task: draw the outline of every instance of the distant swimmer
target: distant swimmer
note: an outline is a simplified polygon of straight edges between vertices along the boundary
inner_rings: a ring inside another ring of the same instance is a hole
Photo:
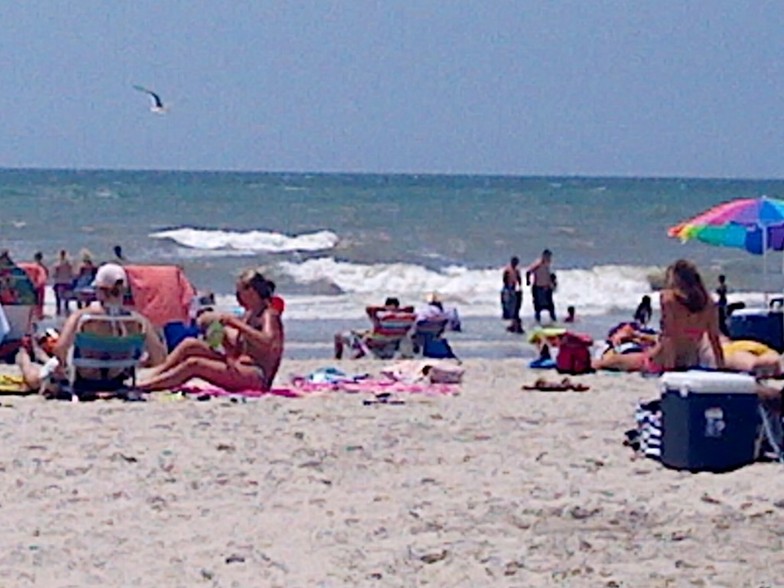
[[[148,94],[153,100],[153,104],[150,109],[153,113],[159,114],[163,114],[167,111],[167,107],[163,104],[162,100],[158,94],[144,87],[138,85],[134,85],[133,88],[141,92]]]

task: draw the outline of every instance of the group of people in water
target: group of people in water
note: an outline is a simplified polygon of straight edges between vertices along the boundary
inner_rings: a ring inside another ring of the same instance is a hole
[[[552,258],[552,253],[549,249],[545,249],[539,258],[527,267],[524,273],[526,286],[530,286],[535,320],[539,324],[543,312],[548,312],[552,322],[557,320],[555,310],[553,295],[557,287],[557,279],[551,268]],[[510,321],[507,330],[513,333],[525,333],[520,315],[523,298],[523,274],[520,269],[520,259],[514,255],[504,269],[502,277],[501,304],[503,319]],[[574,316],[574,308],[570,307],[570,316]]]

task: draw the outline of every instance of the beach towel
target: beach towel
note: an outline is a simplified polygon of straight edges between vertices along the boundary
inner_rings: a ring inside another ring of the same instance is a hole
[[[246,390],[230,391],[214,386],[184,386],[173,391],[186,396],[194,396],[200,399],[225,397],[252,398],[258,398],[268,396],[276,396],[290,398],[297,398],[303,395],[301,392],[292,388],[273,388],[267,391],[255,390]]]
[[[333,383],[350,381],[351,382],[355,382],[370,377],[368,373],[362,374],[350,375],[334,367],[330,367],[318,368],[309,374],[304,378],[309,382],[318,384],[321,383]]]
[[[0,394],[4,395],[25,394],[31,393],[31,391],[21,376],[0,374]]]
[[[457,384],[461,382],[465,369],[451,362],[432,359],[428,360],[420,360],[400,361],[382,370],[383,375],[394,381],[412,383],[419,383],[423,382],[435,384]]]
[[[157,327],[164,327],[167,323],[176,322],[189,323],[190,319],[189,315],[191,303],[196,293],[195,289],[190,283],[181,268],[174,266],[151,266],[129,265],[124,267],[128,276],[135,309],[146,317]]]
[[[455,384],[420,382],[405,382],[396,380],[387,376],[377,377],[371,377],[355,381],[344,381],[329,383],[317,383],[309,382],[305,377],[293,376],[291,383],[293,388],[303,394],[308,394],[328,392],[363,393],[377,394],[382,393],[423,394],[430,395],[453,395],[459,392],[459,385]]]

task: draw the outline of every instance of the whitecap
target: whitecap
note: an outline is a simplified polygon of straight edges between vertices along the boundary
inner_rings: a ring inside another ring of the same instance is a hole
[[[341,318],[341,313],[349,311],[348,316],[356,316],[357,310],[366,304],[377,303],[388,296],[396,296],[405,304],[420,304],[429,292],[437,291],[447,304],[456,305],[464,316],[490,317],[499,315],[499,297],[502,268],[473,269],[458,265],[448,266],[437,270],[414,264],[398,263],[361,264],[324,257],[295,263],[289,261],[278,263],[279,271],[297,283],[306,286],[330,283],[345,294],[338,296],[319,296],[300,307],[294,306],[301,318]],[[555,269],[559,285],[554,297],[558,308],[574,305],[580,315],[603,315],[617,308],[634,310],[642,295],[652,293],[648,277],[655,268],[649,267],[614,265],[604,265],[583,269]],[[532,314],[530,293],[527,288],[524,293],[523,314]]]
[[[237,231],[213,229],[203,229],[188,227],[183,227],[156,232],[148,235],[153,238],[170,240],[184,247],[199,250],[237,252],[267,252],[276,253],[302,251],[316,251],[332,249],[336,246],[339,240],[338,236],[333,232],[326,230],[290,236],[285,234],[258,230],[248,231]]]

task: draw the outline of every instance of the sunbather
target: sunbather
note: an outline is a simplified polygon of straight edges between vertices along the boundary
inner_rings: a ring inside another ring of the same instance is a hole
[[[271,302],[275,287],[274,283],[255,270],[249,270],[242,274],[237,283],[236,292],[238,302],[245,310],[243,317],[215,312],[206,312],[200,316],[201,323],[213,325],[210,335],[220,337],[218,341],[187,338],[178,345],[162,365],[155,369],[146,380],[140,383],[139,388],[146,391],[162,390],[180,386],[193,378],[199,378],[228,391],[253,390],[268,390],[278,370],[282,356],[284,343],[284,333],[279,312]]]
[[[725,367],[731,370],[750,373],[760,376],[778,376],[782,374],[781,357],[775,350],[760,342],[749,340],[732,340],[722,335],[721,344],[724,355]]]
[[[719,339],[720,334],[717,308],[710,297],[694,264],[685,260],[678,260],[667,269],[667,288],[661,292],[662,329],[658,340],[650,349],[624,353],[613,352],[607,353],[593,362],[594,369],[601,369],[660,373],[666,370],[691,368],[712,363],[713,367],[724,368],[724,356]],[[708,343],[713,360],[707,360],[704,345]]]

